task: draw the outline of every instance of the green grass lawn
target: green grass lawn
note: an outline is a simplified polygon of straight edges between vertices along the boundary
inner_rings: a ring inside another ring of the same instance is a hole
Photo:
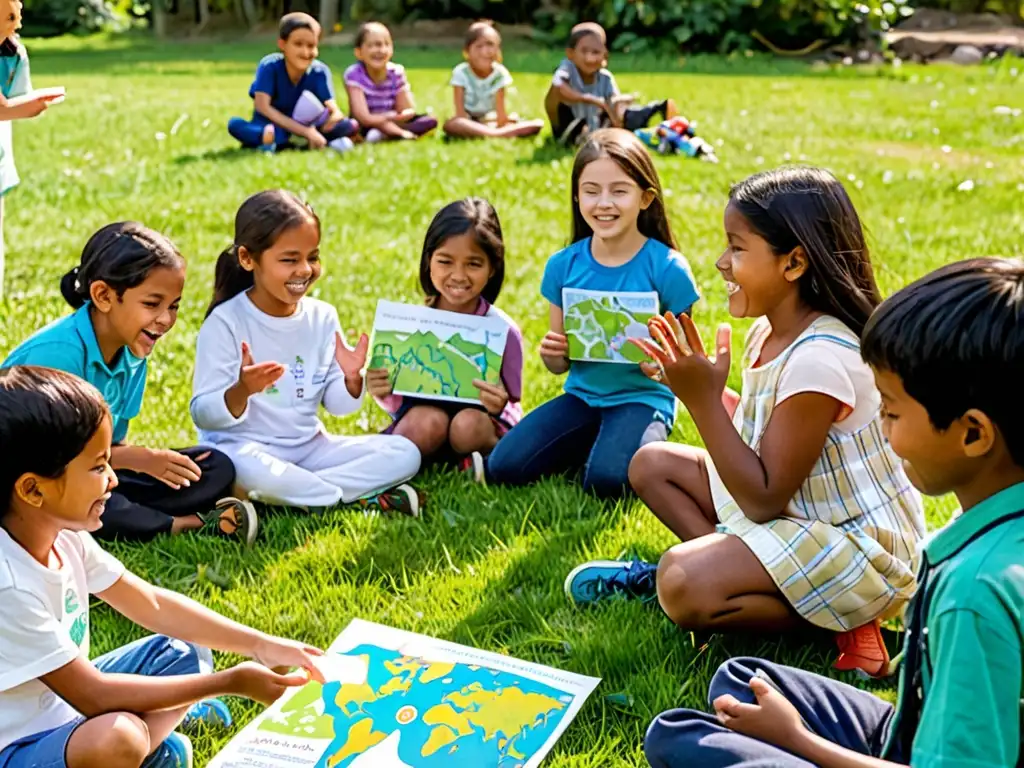
[[[441,205],[470,193],[490,198],[501,216],[508,250],[507,280],[499,304],[522,325],[531,353],[546,329],[547,307],[537,292],[545,259],[565,244],[570,228],[570,156],[538,141],[446,144],[435,138],[412,144],[366,147],[346,156],[292,152],[269,156],[238,152],[224,129],[229,116],[250,114],[247,90],[257,60],[273,43],[148,45],[125,41],[55,40],[30,44],[35,86],[65,85],[68,101],[41,118],[15,127],[18,163],[24,182],[5,202],[9,293],[0,308],[0,357],[40,326],[66,313],[57,284],[93,231],[112,220],[137,219],[171,236],[190,260],[189,276],[178,326],[154,353],[144,411],[131,430],[131,440],[154,446],[183,446],[196,440],[188,412],[195,336],[211,293],[214,260],[231,241],[234,212],[246,196],[269,187],[285,187],[309,198],[322,219],[325,275],[313,293],[337,306],[346,327],[368,331],[378,298],[416,302],[419,252],[428,220]],[[472,488],[462,477],[432,473],[421,479],[432,499],[423,521],[371,519],[343,510],[314,518],[280,516],[267,520],[258,546],[250,553],[212,537],[192,536],[115,549],[135,571],[255,627],[325,646],[356,616],[605,679],[548,761],[551,767],[645,766],[640,745],[647,724],[658,711],[677,705],[702,706],[710,674],[729,655],[754,653],[825,672],[834,652],[827,639],[702,637],[680,632],[654,610],[623,603],[584,612],[571,609],[562,593],[562,578],[580,560],[632,553],[654,559],[674,541],[640,503],[600,504],[563,480],[517,490]],[[924,68],[831,72],[755,59],[662,62],[614,58],[621,88],[676,99],[707,139],[721,140],[719,166],[676,158],[657,160],[674,229],[704,295],[695,315],[706,337],[727,316],[725,289],[713,266],[724,244],[720,221],[729,185],[756,171],[793,161],[824,165],[846,181],[870,232],[878,275],[885,294],[942,263],[970,256],[1020,256],[1024,247],[1024,118],[994,114],[995,106],[1024,107],[1024,64],[1011,62],[971,69]],[[448,76],[458,51],[400,50],[396,60],[408,66],[417,101],[443,117],[449,110]],[[535,117],[559,52],[516,51],[506,57],[518,87],[514,109]],[[94,612],[94,652],[107,651],[141,632],[101,607]],[[559,393],[561,383],[528,354],[524,405],[529,409]],[[328,422],[333,429],[365,433],[385,426],[385,413],[369,403],[356,417]],[[338,85],[351,51],[324,48]],[[944,522],[953,505],[947,499],[928,505],[931,524]],[[201,765],[227,740],[211,736],[198,744]],[[674,439],[697,441],[692,424],[682,416]],[[256,710],[239,703],[232,708],[244,723]]]

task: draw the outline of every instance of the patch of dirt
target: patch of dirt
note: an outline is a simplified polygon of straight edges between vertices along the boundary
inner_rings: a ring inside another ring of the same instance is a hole
[[[958,46],[965,45],[974,46],[984,54],[994,53],[1000,56],[1008,52],[1024,53],[1024,27],[1015,26],[1010,18],[993,14],[980,14],[958,15],[953,13],[928,9],[920,9],[897,28],[887,33],[887,39],[895,54],[901,58],[911,60],[929,60],[949,58]]]

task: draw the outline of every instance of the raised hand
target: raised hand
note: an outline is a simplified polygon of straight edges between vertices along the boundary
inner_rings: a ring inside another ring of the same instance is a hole
[[[349,347],[342,338],[340,333],[336,332],[335,347],[335,358],[346,379],[358,378],[366,362],[369,345],[369,337],[365,334],[361,335],[355,348]]]
[[[487,383],[481,380],[474,380],[473,384],[480,392],[480,401],[490,414],[496,416],[501,414],[508,402],[509,398],[507,391],[501,386]]]
[[[281,378],[286,371],[286,366],[280,363],[270,361],[261,363],[255,363],[248,343],[243,341],[241,346],[242,354],[242,359],[238,382],[247,397],[263,392]]]
[[[716,338],[716,359],[708,358],[694,322],[686,314],[678,317],[670,313],[650,319],[648,325],[652,339],[629,339],[653,359],[655,366],[644,365],[644,372],[655,379],[660,374],[673,392],[689,408],[704,406],[712,402],[721,404],[731,362],[731,327],[725,323],[719,327]]]

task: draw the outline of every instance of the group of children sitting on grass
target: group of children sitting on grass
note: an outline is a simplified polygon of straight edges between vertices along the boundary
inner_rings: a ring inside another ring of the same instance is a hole
[[[670,228],[658,177],[647,150],[631,132],[615,128],[590,132],[573,165],[572,244],[549,259],[539,288],[550,307],[550,327],[538,350],[547,369],[566,378],[564,395],[521,415],[523,345],[516,323],[496,308],[506,269],[502,231],[494,208],[474,197],[439,210],[428,229],[418,270],[426,304],[447,311],[501,317],[510,327],[499,386],[479,382],[480,405],[449,405],[393,395],[386,370],[366,370],[368,338],[346,342],[334,307],[307,295],[322,272],[319,219],[306,203],[284,190],[261,192],[245,201],[236,216],[234,242],[218,259],[212,299],[198,340],[191,412],[204,445],[181,452],[128,444],[128,425],[142,405],[148,354],[174,325],[185,282],[185,261],[167,238],[134,222],[113,223],[92,237],[61,289],[76,311],[35,334],[11,352],[0,375],[0,551],[0,601],[0,766],[190,766],[191,744],[185,732],[198,721],[230,723],[219,694],[271,701],[285,688],[319,676],[315,649],[241,626],[130,574],[90,536],[143,538],[205,526],[253,542],[259,525],[253,500],[312,509],[357,502],[418,516],[421,496],[408,482],[427,458],[454,458],[479,481],[521,485],[558,472],[580,477],[583,487],[607,498],[634,491],[681,540],[658,563],[591,561],[569,573],[565,592],[580,606],[613,597],[656,601],[681,629],[772,631],[817,627],[838,633],[841,669],[891,673],[878,622],[903,615],[907,626],[898,703],[894,707],[842,683],[756,659],[732,659],[715,676],[709,697],[715,714],[675,709],[656,718],[644,746],[651,766],[1019,765],[1024,589],[1024,418],[1005,388],[1024,377],[1024,264],[990,258],[952,263],[882,301],[857,213],[841,183],[822,169],[790,168],[761,173],[733,187],[723,215],[727,247],[717,261],[735,318],[756,318],[743,349],[741,392],[728,390],[732,340],[724,325],[708,355],[693,320],[699,292]],[[562,316],[564,289],[656,292],[660,307],[641,346],[649,361],[632,367],[570,360]],[[88,604],[93,595],[157,635],[89,663]],[[317,412],[351,413],[368,390],[394,418],[385,434],[345,437],[328,434]],[[925,543],[920,493],[957,495],[964,513]],[[678,400],[688,409],[706,448],[668,443]],[[256,660],[212,675],[208,647],[246,655]]]
[[[728,325],[720,328],[709,355],[694,324],[699,289],[671,231],[660,181],[647,149],[631,131],[589,125],[572,169],[571,245],[550,257],[539,287],[551,320],[538,352],[549,372],[565,376],[564,394],[522,415],[523,339],[515,322],[496,307],[506,272],[502,228],[493,206],[478,197],[449,203],[431,221],[417,269],[426,304],[442,310],[501,318],[509,327],[499,384],[478,383],[479,405],[452,405],[394,395],[387,371],[367,367],[368,337],[345,340],[335,307],[307,295],[322,273],[320,219],[300,197],[277,189],[250,196],[236,214],[233,243],[218,259],[211,300],[197,345],[190,412],[203,445],[183,450],[145,448],[128,443],[129,424],[143,406],[148,355],[175,323],[186,279],[185,261],[170,239],[136,222],[111,223],[92,236],[60,290],[75,312],[40,330],[9,353],[0,381],[0,768],[191,766],[189,731],[198,722],[231,724],[221,694],[270,702],[290,686],[321,677],[314,648],[244,627],[131,574],[91,536],[143,539],[205,528],[254,543],[260,502],[307,510],[354,503],[418,517],[424,505],[411,481],[425,460],[453,460],[477,481],[517,486],[565,473],[602,498],[636,493],[680,540],[658,563],[594,560],[571,571],[564,588],[578,606],[612,598],[656,602],[681,629],[773,631],[818,627],[835,632],[842,652],[836,666],[885,676],[892,669],[878,623],[902,615],[907,629],[895,707],[841,683],[758,659],[733,659],[720,668],[708,694],[715,714],[675,709],[656,718],[644,748],[651,766],[1017,766],[1021,762],[1022,639],[1024,635],[1024,418],[1011,392],[1024,377],[1024,263],[984,258],[950,264],[882,301],[857,213],[840,181],[818,168],[788,168],[757,174],[732,188],[723,218],[727,246],[717,261],[733,317],[755,319],[742,353],[742,391],[728,390],[732,343]],[[660,313],[649,322],[650,339],[631,339],[648,357],[637,366],[570,360],[563,312],[565,290],[657,293]],[[399,71],[388,68],[391,42],[369,27],[352,82],[391,72],[398,108],[372,125],[383,136],[411,132]],[[89,661],[89,605],[93,595],[156,635]],[[367,390],[393,418],[383,435],[332,436],[319,419],[319,408],[341,415],[359,409]],[[926,542],[920,494],[955,493],[964,512]],[[700,432],[704,449],[669,442],[679,401]],[[353,127],[327,98],[323,139]],[[253,659],[214,674],[208,647]],[[366,105],[385,100],[367,84]]]
[[[299,11],[282,17],[279,27],[278,52],[261,60],[249,93],[255,104],[252,119],[231,118],[228,132],[245,147],[273,151],[288,146],[293,136],[305,140],[310,148],[349,151],[358,140],[373,143],[386,140],[422,138],[436,129],[439,122],[429,114],[418,112],[404,68],[393,62],[394,46],[389,29],[378,21],[362,24],[354,40],[356,62],[343,73],[350,114],[347,118],[338,103],[329,67],[317,58],[321,30],[315,18]],[[575,26],[544,103],[554,137],[568,146],[579,144],[588,133],[603,127],[623,127],[634,131],[645,127],[656,114],[667,120],[676,115],[675,103],[668,99],[634,107],[632,96],[620,94],[613,76],[606,68],[608,53],[604,29],[594,22]],[[514,80],[502,61],[500,34],[490,21],[473,22],[466,33],[463,51],[465,61],[454,68],[450,83],[453,89],[454,112],[442,127],[447,138],[511,138],[535,136],[542,130],[543,120],[524,120],[507,109],[507,93]]]

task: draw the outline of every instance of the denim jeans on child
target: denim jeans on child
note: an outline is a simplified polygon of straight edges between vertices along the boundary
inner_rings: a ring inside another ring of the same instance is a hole
[[[237,117],[229,119],[228,132],[246,148],[258,148],[263,145],[263,133],[270,121],[248,120]],[[325,131],[322,127],[317,129],[329,143],[339,138],[351,137],[358,132],[358,123],[352,119],[344,118],[329,131]],[[291,134],[280,126],[274,125],[276,147],[281,148],[288,144]]]
[[[95,667],[102,672],[110,674],[128,674],[157,677],[197,674],[209,674],[213,668],[212,654],[208,649],[163,636],[151,636],[124,646],[94,660]],[[66,768],[65,753],[71,735],[85,719],[79,718],[54,729],[19,739],[0,752],[0,768]],[[150,759],[143,763],[143,768],[157,768]]]
[[[629,490],[628,467],[632,458],[643,444],[667,439],[670,427],[661,415],[650,406],[634,403],[602,408],[592,407],[575,395],[563,394],[530,412],[500,440],[487,461],[487,476],[489,481],[500,484],[521,485],[531,483],[545,476],[582,470],[582,487],[602,496],[620,496]]]
[[[894,710],[891,705],[871,694],[842,683],[801,670],[753,658],[735,658],[724,663],[715,674],[709,688],[709,703],[724,694],[731,694],[741,702],[755,703],[748,681],[761,669],[796,708],[807,725],[813,732],[831,742],[863,755],[881,757],[893,719]],[[735,732],[722,725],[714,715],[687,709],[676,709],[660,714],[649,727],[643,749],[652,768],[728,768],[814,768],[811,763],[775,746]],[[887,754],[886,759],[904,764],[899,754]]]

